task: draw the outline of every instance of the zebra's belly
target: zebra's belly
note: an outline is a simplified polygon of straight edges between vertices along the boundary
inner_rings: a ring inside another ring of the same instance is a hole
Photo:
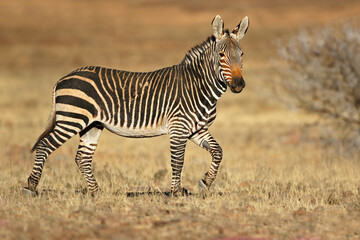
[[[118,126],[116,126],[108,124],[104,124],[105,128],[114,133],[121,136],[128,137],[138,138],[147,137],[153,137],[163,135],[168,133],[168,129],[167,126],[160,126],[141,128],[136,128],[130,127],[130,128]]]

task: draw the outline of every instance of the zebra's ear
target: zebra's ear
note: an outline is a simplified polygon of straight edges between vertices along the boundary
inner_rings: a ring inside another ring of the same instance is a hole
[[[213,34],[217,40],[218,39],[219,39],[223,36],[224,32],[224,23],[220,16],[218,14],[212,21],[213,30]]]
[[[236,26],[232,32],[235,36],[236,39],[239,40],[243,38],[248,29],[249,25],[249,20],[247,16],[245,16],[239,24],[240,25]]]

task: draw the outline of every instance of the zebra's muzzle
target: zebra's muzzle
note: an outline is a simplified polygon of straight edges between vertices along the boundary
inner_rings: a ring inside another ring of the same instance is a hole
[[[243,89],[245,86],[246,85],[244,80],[242,76],[238,77],[239,76],[234,76],[230,84],[229,85],[230,88],[233,93],[240,93]]]
[[[231,74],[232,72],[231,80],[228,84],[230,88],[233,93],[240,93],[243,89],[245,86],[245,82],[242,76],[242,70],[240,65],[234,65],[232,66],[231,67]]]

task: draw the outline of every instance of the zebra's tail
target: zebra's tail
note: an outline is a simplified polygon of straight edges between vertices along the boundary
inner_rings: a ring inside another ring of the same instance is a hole
[[[46,128],[44,132],[40,135],[38,139],[34,145],[31,149],[31,152],[34,152],[37,148],[42,139],[46,136],[54,129],[55,125],[55,88],[54,86],[52,97],[52,107],[48,121],[48,123]]]

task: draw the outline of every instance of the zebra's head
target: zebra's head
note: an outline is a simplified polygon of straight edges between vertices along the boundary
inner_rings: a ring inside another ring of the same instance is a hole
[[[245,86],[245,82],[242,75],[242,57],[244,53],[241,47],[240,48],[239,40],[243,38],[249,26],[249,21],[247,16],[235,27],[231,33],[230,33],[228,29],[224,30],[224,22],[218,14],[212,22],[213,30],[213,34],[216,40],[215,53],[214,51],[215,63],[216,64],[215,68],[218,73],[220,77],[230,88],[232,92],[236,93],[240,93]]]

